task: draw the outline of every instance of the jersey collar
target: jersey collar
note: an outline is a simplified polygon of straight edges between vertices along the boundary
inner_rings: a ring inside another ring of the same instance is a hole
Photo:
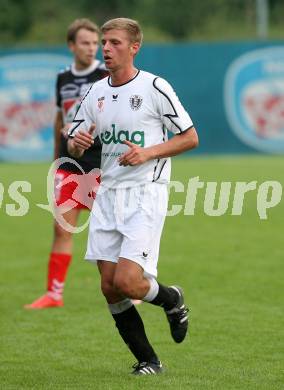
[[[136,74],[135,74],[133,78],[132,78],[126,82],[125,83],[113,86],[111,83],[111,76],[108,77],[108,82],[109,86],[113,88],[120,87],[127,84],[131,82],[139,75],[140,71],[139,69]]]
[[[73,75],[78,76],[85,76],[92,72],[99,66],[100,62],[99,60],[95,60],[88,68],[81,70],[77,70],[75,67],[75,63],[72,63],[71,67],[71,71]]]

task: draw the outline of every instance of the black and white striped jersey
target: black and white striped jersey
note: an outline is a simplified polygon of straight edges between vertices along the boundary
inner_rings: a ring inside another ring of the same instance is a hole
[[[56,101],[57,107],[62,113],[63,120],[64,124],[71,123],[79,107],[82,98],[95,81],[100,80],[108,74],[103,63],[97,60],[95,60],[91,66],[81,71],[76,70],[74,64],[58,74],[56,85]],[[101,144],[98,138],[93,146],[79,159],[75,159],[86,173],[95,168],[100,167],[101,157]],[[59,157],[66,157],[73,158],[69,154],[67,148],[67,141],[62,134],[61,136]],[[78,169],[75,165],[68,163],[64,163],[59,168],[74,172],[78,172]]]

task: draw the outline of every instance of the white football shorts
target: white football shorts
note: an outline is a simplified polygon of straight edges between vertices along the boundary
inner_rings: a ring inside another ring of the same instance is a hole
[[[146,275],[157,277],[157,265],[159,253],[160,240],[167,211],[168,201],[168,192],[166,184],[150,183],[135,187],[114,189],[107,189],[101,185],[99,189],[92,209],[89,230],[87,249],[85,259],[95,263],[98,259],[117,263],[120,257],[128,259],[137,263],[143,268]]]

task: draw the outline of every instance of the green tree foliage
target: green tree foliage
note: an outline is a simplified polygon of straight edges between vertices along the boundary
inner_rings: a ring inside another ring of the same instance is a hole
[[[30,4],[30,0],[1,0],[0,17],[0,34],[2,44],[8,43],[9,41],[18,39],[27,32],[30,27],[32,20],[30,13],[26,12]]]
[[[141,23],[145,34],[145,40],[174,41],[235,39],[250,38],[256,38],[256,0],[94,0],[77,0],[73,2],[69,0],[1,0],[0,25],[0,45],[36,43],[53,44],[63,44],[65,40],[66,28],[76,17],[89,17],[100,25],[107,19],[123,16],[138,19]],[[270,9],[270,37],[284,38],[283,25],[284,4],[283,0],[268,0]]]
[[[163,0],[162,2],[158,0],[148,0],[147,14],[147,18],[143,21],[147,24],[147,20],[151,20],[163,31],[168,33],[178,40],[183,40],[187,38],[196,27],[196,24],[204,23],[202,19],[208,14],[208,8],[206,5],[209,1],[191,0],[192,1],[184,0],[173,1],[171,0]]]

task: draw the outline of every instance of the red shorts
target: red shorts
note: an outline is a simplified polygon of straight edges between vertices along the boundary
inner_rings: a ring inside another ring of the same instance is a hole
[[[62,169],[58,169],[55,174],[54,191],[56,203],[57,206],[62,206],[63,204],[72,202],[72,208],[79,209],[87,209],[91,210],[94,199],[100,183],[100,176],[94,173],[83,174],[66,171]]]

